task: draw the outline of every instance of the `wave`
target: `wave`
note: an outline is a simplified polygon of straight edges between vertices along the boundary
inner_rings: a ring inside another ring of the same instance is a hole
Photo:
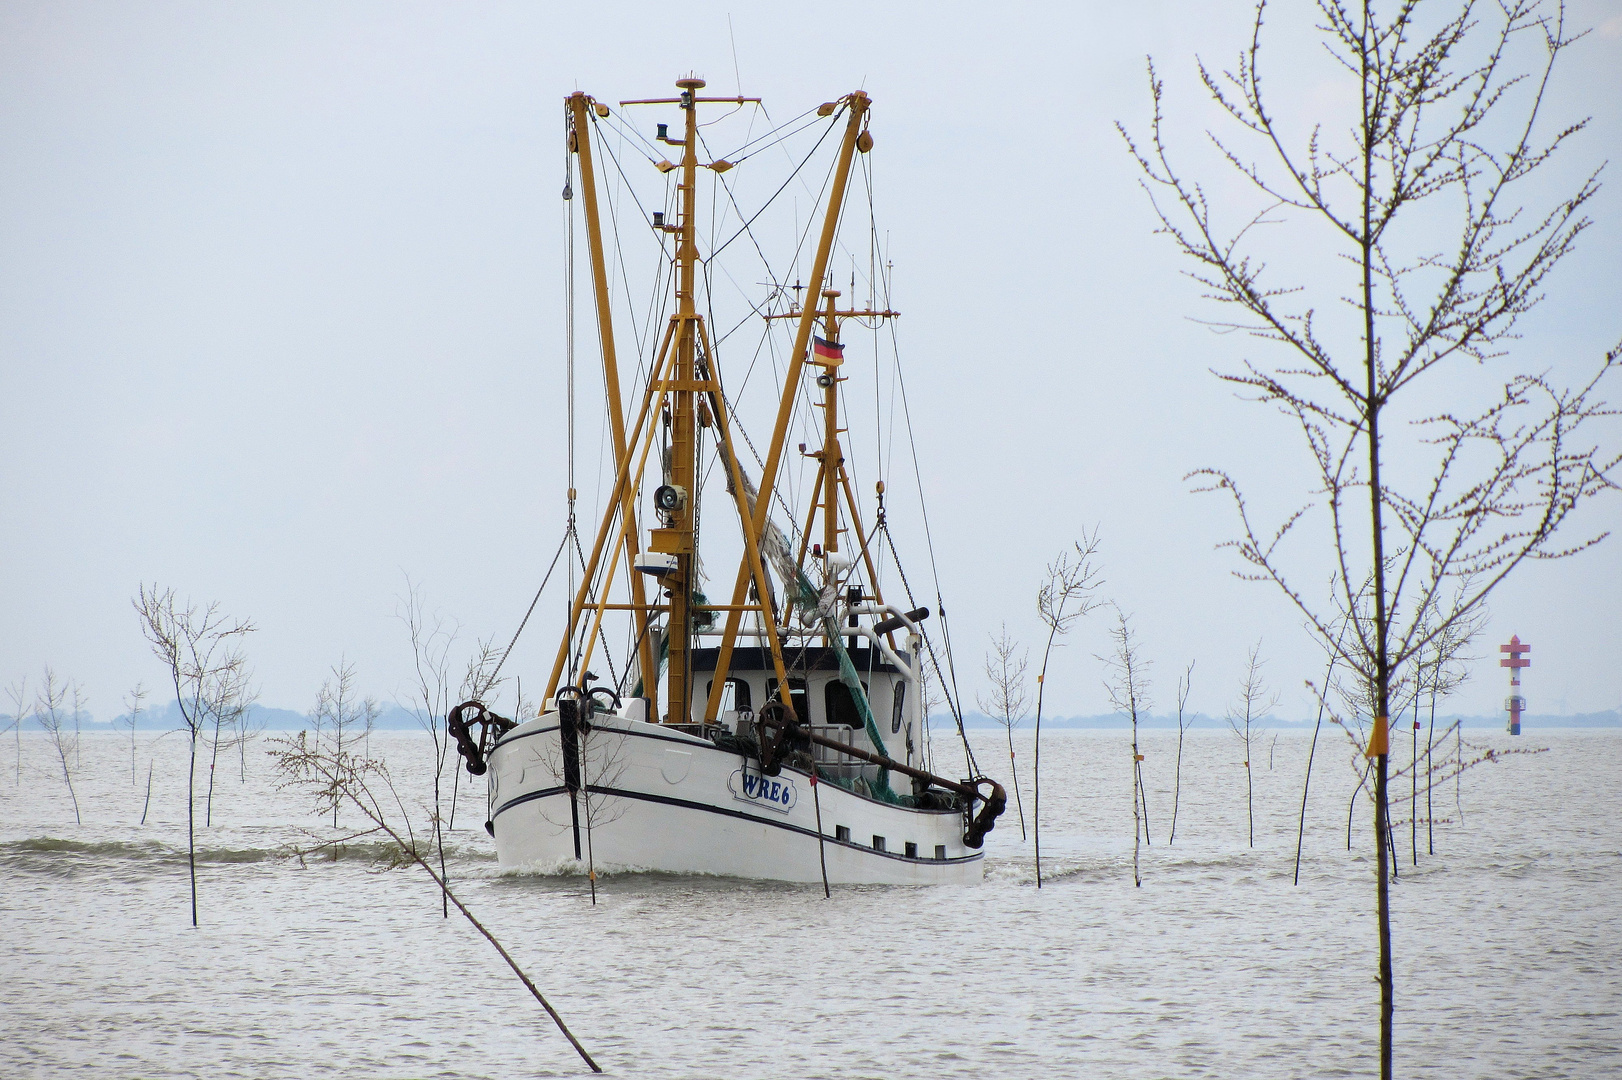
[[[35,837],[0,843],[0,862],[17,869],[57,870],[85,860],[131,864],[150,863],[171,864],[187,862],[187,847],[157,840],[122,841],[118,840],[86,841],[57,837]],[[318,837],[267,846],[199,845],[195,851],[196,863],[217,865],[248,864],[277,861],[302,861],[306,863],[358,862],[388,866],[404,861],[399,849],[392,841],[364,839],[324,845]],[[445,857],[460,864],[494,862],[494,854],[471,845],[446,843]]]

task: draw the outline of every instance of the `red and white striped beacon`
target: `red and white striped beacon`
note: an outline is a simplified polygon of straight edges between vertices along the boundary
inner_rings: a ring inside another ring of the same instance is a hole
[[[1520,670],[1529,667],[1531,662],[1524,654],[1530,651],[1531,645],[1521,642],[1517,635],[1512,635],[1511,642],[1500,646],[1500,652],[1510,654],[1500,660],[1500,666],[1511,669],[1511,696],[1506,699],[1506,708],[1509,713],[1508,732],[1514,736],[1519,736],[1521,732],[1521,717],[1526,705],[1524,698],[1517,692],[1520,686]]]

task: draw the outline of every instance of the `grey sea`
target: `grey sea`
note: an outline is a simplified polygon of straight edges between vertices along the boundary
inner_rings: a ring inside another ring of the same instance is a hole
[[[1176,733],[1143,737],[1150,844],[1141,851],[1142,888],[1134,887],[1131,753],[1125,732],[1058,732],[1042,738],[1042,889],[1014,802],[987,842],[985,882],[974,887],[921,889],[797,886],[626,873],[602,875],[594,906],[584,876],[501,875],[482,827],[483,792],[461,780],[448,866],[454,887],[523,965],[610,1075],[626,1077],[1278,1077],[1378,1075],[1371,815],[1346,738],[1326,724],[1314,765],[1299,886],[1292,882],[1308,737],[1263,734],[1251,748],[1255,845],[1250,846],[1243,747],[1227,732],[1189,733],[1175,794]],[[129,738],[100,733],[82,738],[73,779],[83,823],[77,825],[58,759],[43,735],[0,744],[0,1077],[509,1077],[583,1074],[585,1068],[509,970],[418,869],[384,869],[375,847],[356,840],[338,860],[289,857],[290,850],[333,831],[305,794],[277,788],[263,738],[215,763],[211,823],[198,831],[200,928],[188,925],[184,740],[171,736]],[[1545,730],[1520,737],[1467,731],[1465,749],[1547,749],[1483,763],[1431,792],[1430,806],[1399,805],[1394,896],[1398,1076],[1479,1077],[1622,1077],[1622,732]],[[374,734],[369,752],[389,762],[409,808],[420,805],[432,765],[426,735]],[[1007,781],[1009,751],[999,731],[970,734],[981,767]],[[1033,816],[1030,733],[1016,737],[1024,817]],[[938,767],[957,774],[962,748],[937,734]],[[1412,732],[1397,731],[1394,758],[1407,761]],[[200,821],[210,766],[198,770]]]

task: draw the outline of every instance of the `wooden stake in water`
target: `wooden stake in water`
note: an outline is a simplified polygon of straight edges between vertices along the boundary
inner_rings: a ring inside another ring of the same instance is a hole
[[[146,795],[141,822],[143,826],[146,822],[150,801],[152,780],[153,764],[149,759],[149,772],[146,790]]]
[[[831,895],[826,868],[825,849],[825,837],[820,810],[820,797],[818,789],[818,781],[815,764],[813,762],[810,780],[810,785],[812,789],[815,809],[819,844],[819,859],[823,886],[826,899],[830,899]]]

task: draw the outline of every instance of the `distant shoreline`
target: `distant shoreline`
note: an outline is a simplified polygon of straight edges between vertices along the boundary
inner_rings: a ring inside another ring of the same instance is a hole
[[[1565,715],[1523,715],[1523,730],[1545,730],[1558,729],[1581,730],[1622,728],[1622,714],[1615,709],[1602,712]],[[1043,718],[1043,729],[1074,730],[1110,730],[1131,729],[1129,717],[1118,715]],[[1506,729],[1507,715],[1494,716],[1437,715],[1435,724],[1439,730],[1456,722],[1468,730]],[[1262,729],[1274,732],[1311,732],[1316,724],[1313,720],[1289,720],[1267,717],[1257,722]],[[1158,731],[1177,731],[1176,717],[1153,716],[1139,719],[1139,730]],[[1187,722],[1188,730],[1229,730],[1225,719],[1199,714]],[[1001,729],[1001,722],[979,713],[969,713],[964,716],[964,727],[969,730]],[[950,716],[935,715],[931,719],[931,729],[950,728],[955,726]],[[1028,716],[1017,725],[1016,730],[1027,730],[1034,724]],[[1430,723],[1428,715],[1421,718],[1426,729]]]
[[[1523,728],[1530,731],[1559,729],[1578,730],[1622,728],[1622,711],[1610,711],[1565,715],[1541,714],[1523,716]],[[1078,717],[1048,717],[1042,722],[1045,730],[1123,730],[1131,727],[1128,717],[1119,714]],[[251,722],[256,729],[284,732],[311,729],[311,719],[295,710],[255,707]],[[172,703],[166,708],[146,711],[135,726],[138,732],[164,732],[184,729]],[[395,705],[385,710],[374,725],[374,731],[423,731],[423,727],[412,713]],[[1467,730],[1503,730],[1508,720],[1504,714],[1493,716],[1438,716],[1435,721],[1439,729],[1458,721]],[[1271,732],[1312,732],[1314,720],[1287,720],[1268,717],[1259,722],[1261,727]],[[127,733],[123,716],[104,722],[84,716],[80,733]],[[1190,731],[1227,730],[1227,720],[1197,713],[1187,724]],[[1000,722],[977,711],[964,715],[964,727],[969,730],[1001,730]],[[1139,728],[1148,731],[1177,731],[1176,717],[1152,716],[1139,719]],[[950,730],[956,727],[950,714],[935,714],[930,721],[930,730]],[[25,717],[23,732],[30,733],[44,730],[30,717]],[[1015,730],[1027,731],[1035,727],[1031,717],[1020,721]],[[11,716],[3,715],[0,723],[9,726]],[[1429,728],[1428,715],[1421,720]]]

